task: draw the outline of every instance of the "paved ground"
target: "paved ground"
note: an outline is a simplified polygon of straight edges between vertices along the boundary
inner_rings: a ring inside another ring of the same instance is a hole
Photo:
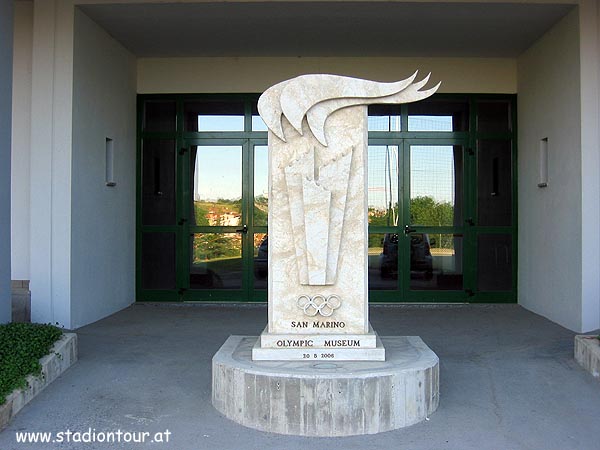
[[[220,416],[211,405],[211,357],[230,334],[258,335],[266,323],[266,309],[262,307],[244,307],[136,305],[99,322],[77,330],[80,340],[80,360],[25,408],[0,436],[0,450],[45,449],[135,449],[142,448],[184,450],[207,449],[329,449],[408,449],[493,449],[600,450],[600,382],[579,367],[573,359],[573,333],[517,306],[389,307],[372,307],[371,322],[380,335],[419,335],[439,355],[441,362],[441,398],[439,410],[427,421],[405,429],[376,435],[334,439],[289,437],[263,433],[242,427]],[[42,444],[16,444],[16,431],[84,432],[90,428],[100,431],[171,431],[169,444],[102,444],[98,443]]]

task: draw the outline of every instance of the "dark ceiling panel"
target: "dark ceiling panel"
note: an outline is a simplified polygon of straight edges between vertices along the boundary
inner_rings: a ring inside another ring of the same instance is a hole
[[[219,2],[221,3],[122,4],[80,5],[81,9],[137,56],[429,56],[463,56],[514,57],[521,53],[575,6],[566,4],[436,3],[374,2],[280,2],[241,3]]]

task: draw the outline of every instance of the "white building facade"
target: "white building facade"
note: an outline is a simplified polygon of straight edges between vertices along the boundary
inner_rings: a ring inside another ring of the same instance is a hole
[[[146,138],[138,102],[189,95],[215,95],[258,94],[277,82],[304,73],[334,73],[382,81],[405,79],[417,69],[442,83],[440,95],[516,95],[515,212],[514,302],[576,332],[600,329],[600,9],[596,0],[490,2],[486,1],[352,2],[247,2],[51,0],[15,1],[1,1],[0,56],[5,63],[0,69],[0,179],[4,186],[0,193],[0,323],[10,320],[10,280],[30,280],[32,321],[57,323],[75,329],[121,310],[140,298],[140,228],[139,145]],[[378,27],[378,21],[397,19],[397,29]],[[348,24],[361,39],[355,41],[338,22]],[[281,40],[260,40],[260,34],[281,35]],[[235,139],[254,139],[240,132]]]

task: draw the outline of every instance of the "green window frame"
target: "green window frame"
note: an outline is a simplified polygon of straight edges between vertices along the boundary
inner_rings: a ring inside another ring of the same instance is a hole
[[[369,290],[370,302],[424,302],[517,303],[517,291],[518,208],[517,201],[517,136],[516,95],[502,94],[437,94],[431,98],[436,101],[464,101],[468,108],[468,117],[462,131],[409,131],[409,104],[399,105],[400,131],[368,131],[369,145],[395,145],[402,149],[411,143],[460,143],[464,148],[464,217],[466,222],[460,229],[464,244],[463,289],[459,291],[431,291],[411,292],[399,281],[396,290]],[[137,139],[136,276],[136,301],[266,301],[266,291],[236,292],[216,292],[207,291],[191,293],[185,288],[187,275],[188,253],[182,250],[189,245],[187,238],[175,225],[143,225],[142,220],[143,187],[142,182],[142,146],[145,141],[172,140],[176,150],[183,149],[189,142],[240,141],[264,144],[267,139],[267,131],[252,131],[252,116],[256,114],[256,104],[260,94],[139,94],[138,99]],[[478,181],[484,178],[478,165],[484,158],[485,145],[490,142],[510,145],[511,201],[511,222],[503,225],[483,225],[478,218]],[[142,282],[143,253],[141,244],[144,233],[162,233],[175,233],[176,246],[175,267],[175,287],[166,289],[145,289]],[[243,104],[243,131],[184,131],[184,102],[234,102]],[[508,243],[505,258],[511,262],[511,289],[499,291],[480,289],[479,242],[503,235]],[[174,129],[167,131],[144,131],[144,112],[146,102],[174,102]],[[485,107],[493,114],[495,103],[508,105],[510,115],[507,130],[496,130],[483,120]],[[176,218],[184,217],[184,190],[180,185],[176,190]],[[402,223],[396,226],[369,226],[369,233],[402,233]],[[243,182],[247,193],[252,182],[250,173]],[[178,159],[176,172],[180,175],[184,173],[183,163]],[[258,225],[253,232],[266,233],[268,227]],[[405,217],[408,213],[406,203],[401,212]],[[400,167],[406,171],[406,162]],[[400,269],[406,270],[400,261]]]

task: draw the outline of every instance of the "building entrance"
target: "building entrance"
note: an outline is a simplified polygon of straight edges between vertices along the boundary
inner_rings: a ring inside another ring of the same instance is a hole
[[[369,241],[369,296],[371,302],[516,302],[516,257],[515,160],[515,98],[508,96],[437,96],[416,104],[369,107],[368,192]],[[266,129],[256,110],[257,96],[144,96],[139,97],[138,162],[137,301],[265,301],[268,276],[268,153]]]

